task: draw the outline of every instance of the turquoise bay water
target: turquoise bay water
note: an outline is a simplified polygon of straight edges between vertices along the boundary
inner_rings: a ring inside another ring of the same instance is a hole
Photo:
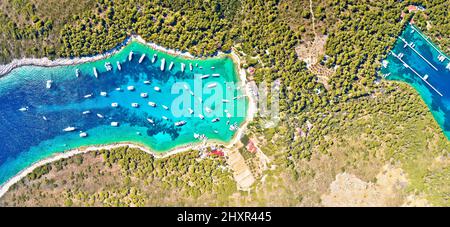
[[[26,66],[15,69],[8,75],[0,79],[0,153],[0,184],[35,162],[59,152],[84,146],[124,142],[132,142],[142,144],[157,152],[164,152],[181,145],[201,142],[194,137],[194,133],[203,134],[209,139],[225,142],[230,141],[235,132],[232,125],[239,126],[245,119],[247,104],[240,89],[233,89],[233,83],[239,82],[234,64],[230,58],[187,59],[154,50],[143,44],[131,41],[123,50],[104,60],[72,66],[47,67]],[[105,62],[111,62],[112,71],[106,71]],[[160,69],[162,58],[166,60],[164,72]],[[184,126],[176,126],[175,122],[186,121]],[[93,67],[98,70],[98,78],[94,78]],[[147,57],[139,64],[139,58],[145,53]],[[46,87],[48,79],[52,81],[50,89]],[[131,62],[128,58],[130,51],[134,53]],[[158,55],[155,63],[151,62],[154,54]],[[111,122],[119,122],[118,127],[112,127]],[[63,131],[69,127],[75,127],[74,131]],[[156,107],[149,106],[148,102],[156,102]],[[185,64],[185,71],[181,72],[181,63]],[[82,132],[87,133],[88,137],[79,137]],[[139,103],[139,108],[132,107],[132,103]],[[117,61],[121,63],[122,70],[118,70]],[[76,69],[80,69],[80,76],[76,77]],[[148,97],[142,98],[140,93],[147,93]],[[119,107],[113,108],[111,103],[118,103]],[[201,75],[211,75],[205,79],[201,79]],[[128,90],[128,86],[135,86],[133,91]],[[215,123],[211,121],[217,118],[221,119]],[[106,92],[108,96],[102,96],[101,92]],[[215,82],[217,86],[207,87]],[[159,87],[161,91],[156,91],[154,87]],[[199,118],[199,114],[204,115],[204,119]],[[172,61],[173,68],[168,70]],[[194,110],[191,115],[188,108]],[[150,123],[148,119],[153,120],[154,124]],[[162,105],[168,106],[168,111]],[[189,65],[193,66],[192,72]],[[186,101],[180,104],[180,100]]]
[[[387,79],[392,80],[406,82],[415,88],[419,93],[443,131],[446,137],[450,139],[450,69],[450,61],[447,55],[441,51],[424,35],[420,31],[420,30],[412,25],[408,25],[398,39],[392,51],[384,62],[387,63],[387,67],[382,66],[381,73],[385,75]],[[395,56],[403,55],[400,60]]]

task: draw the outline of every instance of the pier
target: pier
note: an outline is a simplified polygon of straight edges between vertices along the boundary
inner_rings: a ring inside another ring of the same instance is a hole
[[[426,41],[441,55],[445,57],[445,59],[450,60],[447,56],[440,51],[433,43],[429,41],[428,37],[425,36],[417,29],[410,23],[412,29],[414,30]]]
[[[431,66],[431,67],[437,71],[439,70],[430,62],[422,55],[411,45],[413,44],[408,43],[403,37],[399,37],[405,44],[405,45],[409,47],[418,55]]]
[[[398,56],[398,55],[391,51],[392,55],[402,62],[405,67],[408,68],[422,80],[429,86],[438,94],[442,97],[443,96],[442,93],[441,93],[434,87],[423,77],[418,73],[410,66]]]

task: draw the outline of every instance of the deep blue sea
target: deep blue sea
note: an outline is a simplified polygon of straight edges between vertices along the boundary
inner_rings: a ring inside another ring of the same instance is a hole
[[[446,67],[450,67],[450,61],[448,56],[444,53],[423,34],[419,29],[412,25],[408,25],[398,39],[392,51],[384,62],[388,66],[381,69],[381,73],[387,75],[386,79],[405,82],[411,85],[418,91],[430,110],[446,136],[450,139],[450,70]],[[401,57],[400,60],[395,56]]]
[[[136,42],[132,42],[119,52],[104,60],[74,66],[46,67],[27,66],[18,68],[0,79],[0,178],[0,184],[4,182],[33,163],[56,153],[83,146],[124,142],[132,142],[144,145],[157,152],[164,152],[184,144],[201,142],[194,137],[194,133],[203,134],[209,139],[227,142],[233,137],[235,131],[230,129],[231,124],[239,126],[245,119],[246,107],[246,98],[234,98],[243,96],[241,90],[232,88],[238,78],[234,63],[230,58],[190,59],[174,56],[154,50],[143,44]],[[106,71],[105,62],[111,62],[112,71]],[[160,69],[162,58],[166,60],[164,72]],[[147,57],[139,64],[139,58],[145,53]],[[185,121],[186,125],[176,126],[175,122]],[[150,62],[156,53],[158,58],[155,63]],[[132,50],[134,54],[131,61],[127,58]],[[181,71],[181,63],[185,63],[185,72]],[[52,80],[51,87],[47,88],[47,80]],[[98,79],[93,72],[94,66],[98,72]],[[69,127],[74,127],[73,131],[63,131]],[[149,101],[156,103],[155,107],[149,105]],[[118,70],[117,61],[119,61],[122,69]],[[79,77],[75,76],[77,68],[80,72]],[[134,90],[128,90],[128,86],[134,86]],[[119,107],[113,107],[111,103],[117,103]],[[80,137],[81,133],[86,133],[87,137]],[[211,121],[216,118],[220,118],[216,123]],[[137,103],[139,107],[133,107],[132,103]],[[204,115],[205,119],[200,119],[199,114]],[[112,126],[112,122],[117,122],[118,126]],[[207,78],[200,79],[205,75],[211,75]],[[154,87],[159,87],[161,91],[156,91]],[[142,97],[142,93],[147,93],[147,97]],[[168,70],[172,61],[173,68]],[[102,96],[102,91],[108,95]],[[168,110],[161,105],[168,106]]]

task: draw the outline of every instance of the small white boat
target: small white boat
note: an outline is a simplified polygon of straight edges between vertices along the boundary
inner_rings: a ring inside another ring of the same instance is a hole
[[[167,120],[169,119],[165,116],[163,116],[161,117],[165,120]]]
[[[193,69],[192,63],[189,64],[190,71],[194,70]]]
[[[169,71],[172,70],[173,66],[174,66],[174,62],[171,62],[169,66]]]
[[[164,105],[161,106],[166,110],[167,110],[169,109],[170,108]]]
[[[212,124],[213,123],[220,121],[220,118],[216,118],[212,120]]]
[[[100,92],[100,95],[104,97],[108,96],[107,95],[107,92]]]
[[[165,59],[162,59],[160,69],[162,71],[164,71],[165,67]]]
[[[200,137],[200,134],[196,133],[194,133],[194,138],[197,139]]]
[[[133,86],[128,86],[127,89],[129,91],[134,91],[135,89],[135,87]]]
[[[175,126],[182,126],[186,124],[188,122],[184,121],[177,121],[179,122],[175,122]]]
[[[137,103],[133,103],[130,105],[134,108],[138,108],[139,106],[139,104]]]
[[[222,102],[225,103],[229,103],[230,101],[226,99],[223,99]]]
[[[133,52],[132,50],[129,54],[128,60],[131,61],[132,61],[133,56]]]
[[[121,65],[119,61],[117,61],[116,64],[119,71],[121,70]]]
[[[89,136],[88,135],[86,132],[82,132],[78,135],[82,138]]]
[[[88,94],[83,97],[87,99],[88,98],[90,98],[94,95],[92,94]]]
[[[101,119],[105,118],[104,117],[104,116],[98,113],[97,112],[97,117]]]
[[[47,121],[48,120],[47,117],[43,116],[43,118],[42,116],[43,120]]]
[[[47,80],[46,83],[46,88],[49,89],[53,86],[52,85],[53,81],[51,80]]]
[[[78,69],[76,69],[76,73],[75,74],[77,78],[80,76],[80,70]]]
[[[112,69],[112,66],[110,62],[106,62],[104,65],[106,70],[109,71],[113,70]]]
[[[147,98],[148,96],[148,94],[146,93],[142,93],[139,95],[143,98]]]
[[[187,84],[185,84],[183,85],[186,90],[189,90],[189,88]]]
[[[26,112],[28,109],[28,107],[23,107],[19,109],[19,111],[24,112]]]
[[[190,108],[188,108],[189,113],[192,114],[195,112]]]
[[[156,107],[156,103],[154,102],[148,102],[148,105],[154,107]]]
[[[194,92],[193,91],[189,91],[192,96],[194,96]]]
[[[217,83],[212,83],[206,86],[209,88],[213,88],[217,86]]]
[[[120,105],[119,104],[115,102],[111,104],[111,107],[116,108]]]
[[[121,88],[119,87],[114,90],[118,91],[121,91]]]
[[[220,74],[214,73],[216,74],[212,74],[213,77],[220,77]]]
[[[62,130],[65,132],[71,132],[76,130],[76,128],[74,127],[68,126],[70,127],[68,127]]]
[[[147,117],[147,121],[152,124],[154,124],[154,121],[152,119],[148,118]]]
[[[199,118],[203,120],[204,118],[205,117],[201,114],[198,114]]]
[[[161,90],[159,87],[155,86],[154,89],[155,91],[160,92]]]
[[[96,67],[94,67],[93,70],[94,75],[97,79],[98,77],[98,73]]]
[[[212,111],[213,110],[208,107],[205,107],[205,110],[207,113],[211,113]]]
[[[212,131],[216,134],[218,134],[220,132],[217,130]]]
[[[116,127],[120,126],[119,125],[119,122],[111,122],[111,126]]]
[[[145,83],[143,84],[148,84],[146,85],[151,84],[151,81],[147,80],[143,82]]]
[[[205,79],[209,78],[210,75],[209,74],[201,76],[201,79]]]
[[[216,68],[214,66],[210,68],[213,70]]]
[[[226,113],[227,118],[231,118],[232,115],[230,113]]]
[[[83,111],[82,114],[85,115],[90,114],[92,112],[88,110],[87,111]]]
[[[142,54],[139,60],[139,64],[142,63],[142,62],[144,59],[146,55],[147,54]]]
[[[183,63],[181,63],[181,71],[184,72],[185,70],[185,66],[187,66]]]
[[[157,58],[157,54],[154,54],[152,59],[151,62],[154,63],[155,62]]]

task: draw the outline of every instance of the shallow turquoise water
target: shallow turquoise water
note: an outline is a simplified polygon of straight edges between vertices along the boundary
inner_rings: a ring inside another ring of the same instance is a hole
[[[386,79],[405,82],[414,87],[419,93],[443,131],[447,138],[450,138],[450,70],[445,67],[450,67],[450,59],[441,51],[425,36],[417,28],[412,25],[408,25],[400,36],[392,50],[394,54],[390,53],[385,61],[388,63],[387,67],[382,67],[381,73],[387,75]],[[403,53],[402,61],[394,56]],[[418,52],[416,52],[412,49],[410,45],[405,45],[405,41],[409,44],[414,44],[413,48]],[[438,59],[442,56],[442,61]]]
[[[33,163],[56,153],[82,146],[123,142],[131,142],[143,144],[158,152],[163,152],[184,144],[200,142],[193,133],[203,134],[210,139],[226,142],[232,139],[235,131],[230,129],[230,125],[240,125],[245,119],[247,103],[245,98],[233,98],[242,96],[241,90],[232,89],[238,79],[235,67],[231,59],[227,57],[196,60],[173,56],[152,49],[138,42],[131,42],[123,50],[107,59],[75,66],[45,67],[26,66],[15,69],[8,75],[0,79],[0,131],[2,135],[0,142],[0,184]],[[105,62],[110,62],[114,69],[108,72],[105,67]],[[161,71],[160,67],[162,59],[166,59],[165,70]],[[69,126],[77,128],[69,133],[62,130]],[[51,88],[47,90],[46,83],[49,79],[53,81]],[[157,61],[151,64],[152,54],[157,54]],[[175,122],[186,121],[184,126],[175,126]],[[146,56],[142,63],[137,63],[144,52]],[[99,72],[98,78],[94,78],[93,67]],[[132,61],[127,60],[131,50],[134,54]],[[181,73],[181,62],[186,65],[185,71]],[[112,108],[111,103],[119,103],[119,108]],[[112,127],[111,122],[119,122],[119,127]],[[86,132],[89,136],[81,138],[80,132]],[[131,107],[132,103],[139,103],[139,108]],[[118,70],[117,61],[121,62],[122,70]],[[127,86],[135,86],[133,91],[128,91]],[[149,106],[148,102],[157,103],[156,107]],[[141,93],[148,93],[148,98],[141,97]],[[216,87],[208,88],[211,83],[217,83]],[[76,77],[76,69],[80,69],[80,76]],[[203,75],[211,75],[205,79],[199,79]],[[173,68],[169,70],[170,62],[174,62]],[[161,91],[155,91],[154,86],[160,87]],[[101,92],[106,92],[108,96],[100,96]],[[216,118],[220,118],[219,122],[211,122]],[[169,110],[163,109],[162,105],[168,106]],[[193,71],[190,70],[189,64],[193,64]],[[204,115],[205,119],[201,119],[198,114]],[[190,114],[189,107],[195,112]],[[153,119],[153,125],[147,119]],[[213,77],[212,73],[221,75]],[[90,110],[89,114],[82,113]],[[143,83],[150,80],[150,84]],[[90,98],[84,97],[92,94]],[[180,100],[186,101],[180,104]]]

